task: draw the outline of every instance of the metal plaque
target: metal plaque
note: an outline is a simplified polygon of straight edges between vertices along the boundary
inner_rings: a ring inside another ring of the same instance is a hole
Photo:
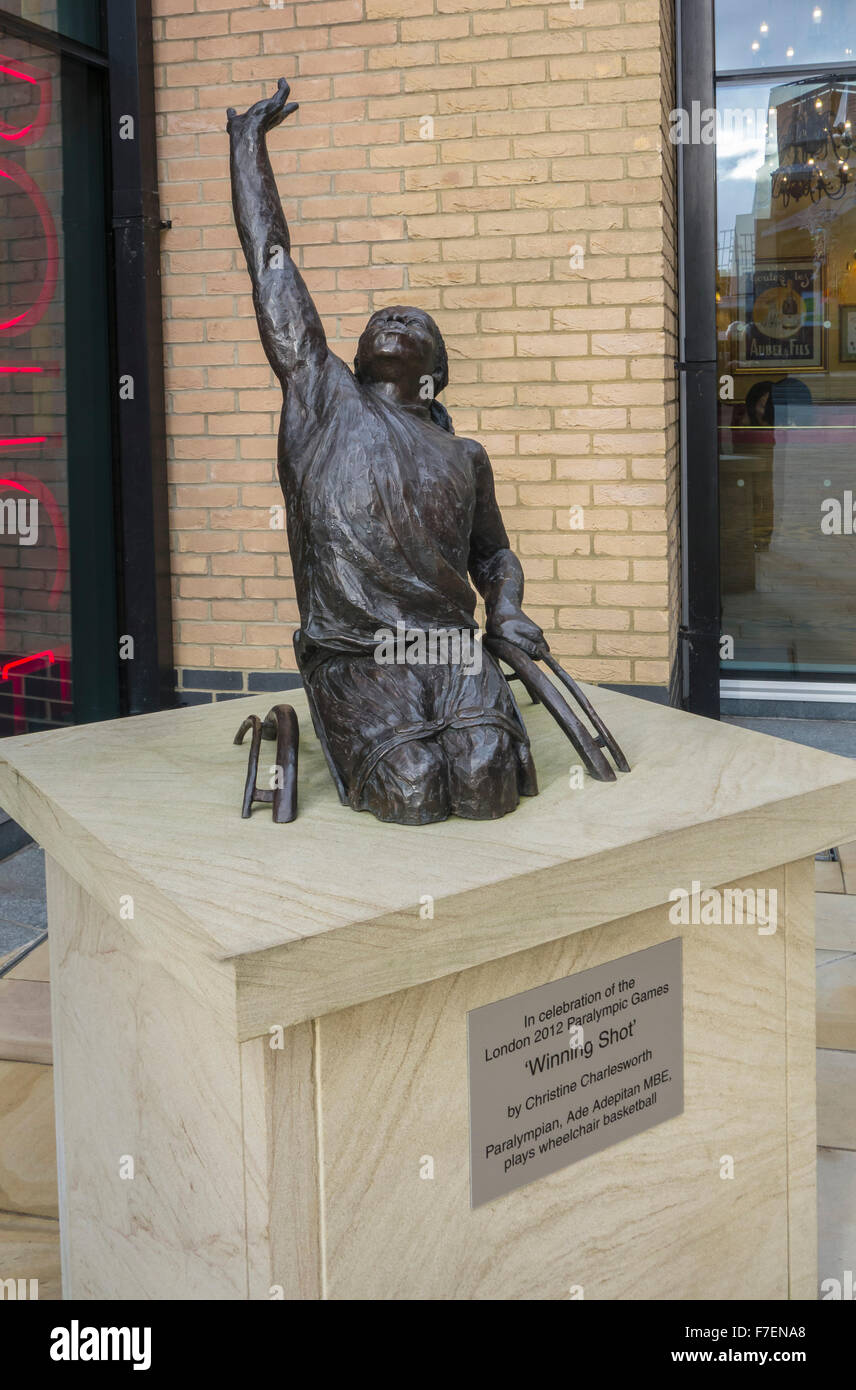
[[[682,945],[678,938],[483,1006],[468,1012],[471,1182],[471,1206],[479,1206],[682,1113],[683,1106]]]

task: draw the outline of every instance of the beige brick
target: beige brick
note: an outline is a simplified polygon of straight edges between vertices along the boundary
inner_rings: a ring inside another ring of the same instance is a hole
[[[483,5],[485,9],[493,12],[488,13],[474,13],[472,17],[473,32],[477,34],[502,32],[506,33],[519,32],[532,29],[543,29],[545,13],[544,6],[534,4],[516,8],[504,9],[499,3]],[[480,7],[473,5],[471,9],[476,10]],[[456,8],[465,8],[460,5]]]
[[[574,663],[574,673],[576,678],[590,683],[625,683],[631,680],[631,663],[627,661],[600,659],[593,659],[589,660],[582,658]]]
[[[509,39],[503,36],[494,34],[485,34],[473,38],[469,37],[455,41],[439,43],[437,51],[439,61],[444,64],[459,63],[463,62],[484,64],[489,60],[505,59],[509,52]],[[498,75],[494,82],[503,81],[502,77]],[[543,70],[538,79],[533,80],[543,80]]]
[[[584,37],[579,33],[559,33],[552,31],[538,29],[538,32],[512,35],[510,42],[510,50],[513,57],[543,54],[552,56],[558,53],[577,53],[582,51]]]
[[[458,38],[468,35],[469,29],[469,21],[466,15],[451,16],[430,14],[417,19],[403,19],[400,27],[401,39],[405,42],[413,42],[421,40],[436,40]]]
[[[635,631],[668,632],[670,625],[670,615],[662,610],[634,610],[633,617],[633,624]]]
[[[626,475],[626,462],[622,459],[604,459],[584,456],[570,459],[557,458],[555,465],[556,477],[572,480],[593,479],[623,479]]]
[[[593,589],[591,585],[556,581],[551,583],[547,582],[532,583],[528,597],[532,603],[551,604],[558,605],[564,603],[571,605],[586,606],[590,605],[593,597]]]
[[[593,489],[595,505],[624,504],[630,506],[649,506],[654,503],[665,504],[665,489],[655,485],[639,485],[624,483],[597,486]]]
[[[356,22],[363,19],[363,0],[310,0],[310,3],[299,3],[294,7],[296,25],[334,25],[340,23]],[[386,18],[387,14],[378,13],[378,9],[383,7],[383,0],[366,0],[365,11],[365,18]],[[412,0],[411,13],[418,7],[419,0]]]
[[[669,681],[669,663],[665,661],[637,661],[632,664],[634,681],[641,684],[667,685]]]
[[[575,409],[560,410],[556,412],[556,423],[563,428],[578,428],[588,430],[596,429],[625,430],[627,421],[627,412],[622,409],[592,408],[579,408]],[[617,497],[613,498],[603,497],[599,499],[606,502],[624,500]],[[608,489],[599,489],[601,493]]]
[[[628,612],[620,610],[601,609],[592,607],[576,608],[567,607],[558,609],[559,628],[574,628],[616,630],[628,630],[630,626],[630,616]]]
[[[216,669],[245,669],[262,670],[287,669],[279,661],[280,652],[274,647],[255,647],[250,651],[246,643],[232,646],[216,646],[211,649],[210,665]],[[200,663],[206,665],[210,663]]]
[[[591,556],[581,556],[577,557],[561,558],[557,561],[557,578],[577,581],[623,581],[629,578],[629,562],[617,558],[613,559]]]
[[[632,570],[632,578],[641,582],[652,582],[665,583],[669,579],[667,560],[661,559],[634,560]]]
[[[598,655],[617,657],[626,656],[653,658],[662,658],[668,655],[667,637],[663,634],[604,634],[598,633],[595,638],[595,644]]]
[[[638,556],[666,555],[667,537],[663,535],[604,535],[595,536],[595,552],[602,554],[610,554]]]
[[[367,19],[405,19],[417,15],[431,15],[434,10],[433,0],[365,0],[365,15]],[[306,5],[307,10],[312,7]]]
[[[264,575],[272,575],[274,571],[274,560],[272,556],[246,553],[223,555],[214,555],[211,560],[211,567],[213,575],[241,576]],[[255,580],[245,578],[245,591],[252,596],[252,591],[249,587]]]
[[[533,404],[555,406],[580,405],[587,404],[589,399],[589,387],[585,385],[569,385],[565,383],[539,382],[530,384],[521,384],[517,390],[517,399],[522,404]]]
[[[477,62],[475,68],[475,81],[478,86],[503,86],[513,84],[516,91],[526,84],[545,82],[547,76],[546,61],[538,58],[526,60],[515,59],[509,61]]]
[[[666,586],[634,583],[622,584],[601,583],[596,585],[596,603],[604,605],[618,605],[630,607],[654,606],[663,608],[668,602]]]
[[[209,599],[221,597],[226,598],[232,598],[235,593],[235,586],[231,578],[225,577],[182,577],[179,586],[179,592],[184,596],[191,598]]]

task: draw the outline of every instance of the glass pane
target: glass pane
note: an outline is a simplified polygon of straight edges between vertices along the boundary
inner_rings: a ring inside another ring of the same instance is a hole
[[[725,675],[739,667],[777,675],[843,677],[856,673],[856,185],[849,168],[849,131],[856,122],[856,83],[811,82],[720,86],[721,137],[717,145],[718,227],[717,327],[720,382],[719,415],[723,632],[734,640]]]
[[[6,38],[0,67],[0,367],[0,735],[67,721],[71,718],[68,487],[65,430],[66,406],[64,296],[61,231],[62,153],[59,57]]]
[[[100,0],[5,0],[0,9],[0,17],[4,10],[10,14],[27,20],[97,49],[102,45],[101,12]]]
[[[856,50],[856,27],[854,23],[854,0],[776,0],[770,3],[748,0],[715,0],[716,44],[716,65],[719,72],[760,68],[778,68],[829,63],[851,58]]]

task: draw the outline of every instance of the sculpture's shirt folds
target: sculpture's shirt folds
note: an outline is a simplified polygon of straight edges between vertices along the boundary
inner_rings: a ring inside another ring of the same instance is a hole
[[[476,503],[475,455],[479,447],[404,409],[359,383],[342,361],[329,353],[311,386],[312,399],[287,389],[280,433],[279,466],[303,634],[315,643],[339,651],[365,651],[377,645],[376,631],[403,623],[410,629],[474,629],[476,596],[466,577]]]

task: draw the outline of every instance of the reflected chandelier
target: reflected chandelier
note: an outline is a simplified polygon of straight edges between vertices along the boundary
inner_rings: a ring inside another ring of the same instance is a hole
[[[824,111],[824,100],[819,96],[807,96],[792,105],[789,119],[781,131],[778,143],[780,166],[772,174],[772,197],[781,200],[783,208],[807,196],[816,204],[824,194],[831,199],[842,198],[852,177],[850,160],[854,150],[853,134],[850,120],[845,118],[846,94],[840,104],[838,120],[832,115],[833,93],[829,92],[829,109]],[[781,121],[785,108],[779,107],[777,120]]]

